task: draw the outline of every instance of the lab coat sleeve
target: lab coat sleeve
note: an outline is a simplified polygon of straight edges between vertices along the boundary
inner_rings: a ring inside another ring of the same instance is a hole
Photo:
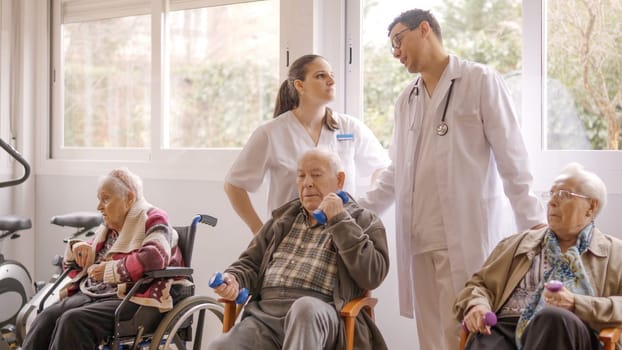
[[[502,180],[505,194],[510,200],[519,230],[525,230],[545,221],[544,208],[532,189],[533,178],[530,167],[527,150],[525,145],[508,90],[502,78],[496,71],[489,69],[484,73],[481,83],[481,112],[484,131],[493,151],[498,170]]]
[[[371,210],[378,215],[382,215],[393,203],[395,199],[395,184],[394,180],[395,168],[395,158],[396,152],[394,143],[392,143],[389,149],[390,164],[381,174],[374,187],[358,200],[359,205],[363,207]],[[395,140],[395,135],[392,139]]]
[[[390,164],[390,160],[386,150],[382,146],[371,130],[364,124],[360,121],[356,120],[358,138],[357,143],[357,148],[355,152],[355,161],[357,168],[357,177],[370,177],[376,170],[385,168]]]
[[[270,138],[265,128],[259,127],[254,131],[246,144],[229,170],[224,181],[228,182],[249,192],[255,192],[262,184],[268,169],[270,153]]]

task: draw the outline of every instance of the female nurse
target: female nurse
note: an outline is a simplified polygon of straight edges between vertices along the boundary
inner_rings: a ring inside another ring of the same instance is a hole
[[[332,150],[340,156],[346,174],[352,175],[345,180],[344,190],[354,195],[358,186],[357,179],[366,178],[374,179],[389,163],[388,155],[375,136],[359,119],[333,111],[328,106],[335,98],[335,81],[331,66],[323,57],[316,55],[306,55],[299,58],[291,64],[287,79],[282,83],[277,96],[273,119],[263,124],[255,130],[229,171],[225,180],[225,191],[235,211],[243,220],[253,233],[257,233],[263,224],[249,197],[249,192],[257,191],[267,176],[270,180],[267,205],[268,213],[298,196],[295,182],[296,160],[307,150],[318,147]]]

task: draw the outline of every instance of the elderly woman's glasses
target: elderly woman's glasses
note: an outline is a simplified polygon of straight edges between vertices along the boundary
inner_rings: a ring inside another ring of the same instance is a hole
[[[570,199],[574,197],[586,199],[590,199],[590,197],[572,192],[567,190],[560,189],[560,190],[555,191],[551,191],[542,195],[543,200],[548,202],[549,201],[554,198],[555,198],[559,201],[565,201]]]
[[[409,30],[413,30],[410,28],[405,28],[394,35],[391,40],[391,53],[393,54],[395,51],[396,50],[400,48],[401,44],[401,37],[404,32]]]

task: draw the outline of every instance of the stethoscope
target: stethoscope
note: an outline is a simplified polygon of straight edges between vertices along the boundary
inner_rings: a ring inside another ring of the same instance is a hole
[[[446,121],[446,114],[448,107],[449,101],[450,101],[453,88],[453,84],[455,79],[451,79],[450,85],[447,98],[445,103],[441,121],[436,127],[436,134],[440,136],[446,135],[448,131],[448,125]],[[420,77],[418,77],[414,87],[411,91],[409,95],[409,104],[412,100],[413,93],[415,97],[419,95],[419,87]]]

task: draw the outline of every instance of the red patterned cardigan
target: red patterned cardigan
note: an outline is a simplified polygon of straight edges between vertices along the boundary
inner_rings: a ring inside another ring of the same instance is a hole
[[[141,278],[144,272],[162,269],[168,266],[184,266],[183,259],[177,245],[178,237],[177,233],[168,223],[167,214],[162,210],[152,206],[143,199],[135,203],[130,209],[117,239],[102,261],[106,264],[104,275],[104,282],[118,285],[118,298],[123,298],[125,294],[132,286],[134,282]],[[131,298],[132,302],[142,305],[157,307],[163,312],[171,309],[173,305],[170,293],[171,286],[176,283],[191,283],[185,280],[155,279],[146,289],[141,291]],[[103,247],[110,230],[102,224],[97,230],[93,239],[88,242],[94,250],[95,256]],[[61,297],[69,296],[79,290],[79,282],[86,274],[86,269],[70,274],[72,281],[61,292]],[[64,256],[66,262],[75,261],[71,247],[79,240],[71,240],[68,245]]]

